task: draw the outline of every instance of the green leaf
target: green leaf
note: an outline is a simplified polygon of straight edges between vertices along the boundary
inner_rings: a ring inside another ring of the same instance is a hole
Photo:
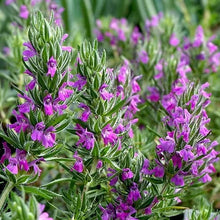
[[[42,187],[46,187],[54,185],[59,183],[64,182],[72,181],[72,178],[60,178],[62,179],[58,179],[50,182],[46,184],[42,185]]]
[[[32,193],[34,194],[42,197],[49,200],[55,197],[60,197],[61,195],[48,190],[37,187],[31,186],[23,186],[24,189],[26,193]]]
[[[53,116],[50,121],[46,124],[46,127],[53,126],[54,126],[58,124],[64,120],[67,119],[67,114],[68,113],[57,116]]]
[[[122,100],[118,103],[109,111],[105,113],[104,112],[104,116],[108,116],[111,115],[116,112],[120,110],[123,105],[125,104],[126,100],[124,100],[126,99]]]

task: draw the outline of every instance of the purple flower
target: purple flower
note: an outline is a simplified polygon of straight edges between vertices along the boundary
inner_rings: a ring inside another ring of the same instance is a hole
[[[16,158],[12,157],[9,158],[9,163],[6,167],[7,170],[13,174],[18,174],[18,163]]]
[[[174,46],[175,48],[179,43],[179,41],[174,32],[170,37],[169,41],[170,45]]]
[[[187,145],[184,147],[185,148],[179,151],[179,155],[183,158],[183,160],[187,162],[189,160],[190,160],[194,159],[194,155],[191,150],[194,149],[189,145]]]
[[[134,27],[134,28],[131,35],[131,42],[135,45],[137,45],[138,41],[142,38],[142,35],[139,30],[138,27]]]
[[[122,181],[126,181],[124,180],[129,179],[133,178],[133,173],[129,168],[125,168],[121,171],[123,171],[122,174]]]
[[[116,142],[118,138],[116,134],[114,132],[111,126],[109,124],[105,126],[102,130],[102,136],[104,143],[104,145],[108,145],[106,144],[110,143],[114,145]]]
[[[45,205],[41,204],[39,204],[39,216],[38,220],[52,220],[54,219],[48,216],[50,215],[46,212],[43,212],[43,211],[45,207]]]
[[[31,73],[28,69],[23,72],[32,77],[33,77],[33,78],[30,83],[25,86],[26,90],[26,91],[31,90],[33,90],[35,86],[37,81],[36,82],[36,77],[32,74],[34,73]]]
[[[148,99],[152,102],[158,102],[160,99],[160,94],[157,88],[155,87],[148,87],[148,92],[149,90],[150,94],[151,95],[147,96],[147,100]]]
[[[12,113],[16,118],[17,121],[14,123],[10,125],[9,126],[10,129],[14,129],[17,133],[20,133],[21,129],[24,133],[29,127],[30,129],[30,124],[28,119],[21,113],[19,112],[21,114],[19,114],[14,110],[13,109]]]
[[[159,166],[157,166],[152,170],[154,173],[155,177],[162,178],[163,177],[165,172],[163,167],[158,165]]]
[[[41,141],[44,130],[45,127],[44,122],[40,122],[35,125],[35,129],[33,131],[31,136],[32,140],[37,141],[41,142],[39,141]]]
[[[138,61],[144,63],[142,64],[147,64],[149,60],[149,58],[147,52],[144,50],[143,50],[139,52],[138,55]]]
[[[134,181],[133,184],[130,188],[130,191],[128,195],[128,200],[133,201],[131,202],[136,201],[141,198],[141,197],[140,193],[138,189],[138,186]]]
[[[128,66],[125,64],[120,68],[119,72],[118,77],[117,77],[119,82],[123,84],[127,81],[126,80],[128,73]]]
[[[144,162],[141,172],[145,174],[146,175],[152,175],[153,174],[153,170],[149,170],[150,162],[148,159],[145,159]]]
[[[34,102],[30,97],[25,94],[21,95],[22,94],[18,94],[18,97],[25,99],[25,103],[24,103],[20,105],[18,105],[19,112],[23,113],[27,113],[31,111],[29,110],[34,110],[36,106],[35,106]]]
[[[124,89],[122,85],[121,85],[117,86],[117,88],[116,97],[121,96],[122,101],[124,98]]]
[[[91,150],[94,146],[95,142],[95,138],[93,133],[92,132],[88,132],[86,127],[86,129],[85,129],[78,124],[76,124],[76,128],[77,132],[76,133],[79,137],[79,139],[77,143],[75,144],[78,145],[82,144],[82,147],[84,147],[88,150]]]
[[[71,52],[73,48],[69,46],[62,46],[62,50],[65,51],[69,52],[70,53]],[[68,36],[68,34],[64,34],[62,37],[60,45],[61,44],[62,45],[65,40]]]
[[[29,167],[33,167],[35,175],[38,174],[36,175],[40,176],[42,169],[41,171],[37,164],[37,162],[41,161],[45,161],[43,157],[40,158],[30,162],[28,165]]]
[[[193,47],[200,47],[203,43],[204,39],[204,35],[202,26],[198,26],[196,30],[195,38],[193,43]]]
[[[171,182],[172,182],[177,186],[184,186],[184,180],[183,176],[177,174],[171,178]]]
[[[136,93],[140,91],[141,91],[141,89],[139,85],[136,80],[140,79],[141,77],[142,76],[137,76],[133,78],[131,82],[132,92],[132,93]]]
[[[10,54],[10,48],[8,47],[3,47],[3,53],[5,56],[9,56]]]
[[[131,216],[133,214],[137,211],[131,206],[121,202],[120,205],[119,204],[116,208],[116,219],[123,220],[139,220]]]
[[[26,151],[22,150],[16,149],[16,155],[15,157],[11,157],[8,159],[9,163],[6,167],[7,170],[13,174],[18,174],[18,170],[23,170],[28,171],[29,169],[28,163],[26,159]]]
[[[74,170],[80,173],[83,172],[84,167],[82,158],[78,156],[78,155],[77,151],[76,151],[73,157],[77,160],[76,161],[72,168],[71,169],[72,172]]]
[[[115,217],[115,209],[113,205],[112,204],[108,204],[105,210],[102,206],[99,206],[100,210],[101,208],[102,214],[102,220],[106,220],[115,219],[116,215]]]
[[[46,148],[49,147],[53,147],[55,143],[56,135],[54,132],[55,132],[55,130],[53,126],[51,126],[47,128],[44,132],[42,136],[42,145],[46,147]]]
[[[171,138],[167,136],[165,141],[163,138],[161,138],[159,139],[160,143],[157,147],[159,150],[159,152],[157,153],[164,152],[173,153],[175,148],[175,141]]]
[[[103,165],[103,164],[102,160],[98,160],[97,164],[96,169],[100,169]]]
[[[172,156],[173,165],[178,167],[180,170],[182,167],[182,158],[178,155],[180,154],[176,154]]]
[[[209,182],[213,179],[209,176],[210,175],[206,173],[200,180],[199,178],[199,180],[204,183]]]
[[[107,89],[108,85],[104,83],[99,89],[99,91],[100,95],[103,100],[107,100],[110,101],[110,99],[111,99],[115,96],[113,94],[108,92],[107,90],[106,92],[106,87]]]
[[[57,69],[57,62],[54,58],[53,55],[49,60],[47,64],[48,72],[47,71],[47,76],[50,75],[51,77],[55,77],[54,76]]]
[[[108,170],[107,177],[109,177],[113,176],[116,172],[117,171],[111,168],[108,168],[107,172]],[[112,186],[116,184],[118,180],[118,176],[114,176],[110,181],[110,186]]]
[[[76,82],[72,83],[72,85],[75,89],[76,87],[80,92],[85,85],[86,85],[87,81],[86,82],[86,77],[82,76],[79,74],[76,75],[78,79]]]
[[[28,61],[29,59],[30,58],[35,56],[36,54],[37,56],[37,53],[35,49],[30,42],[25,42],[23,45],[27,47],[28,49],[24,51],[23,51],[22,55],[23,53],[23,57],[24,61]]]
[[[46,115],[52,115],[53,113],[53,102],[52,104],[53,99],[51,95],[52,94],[49,94],[45,96],[43,100],[44,106],[44,110]]]
[[[55,143],[56,135],[54,132],[55,130],[53,126],[48,127],[46,130],[44,130],[45,128],[44,122],[40,122],[36,124],[34,129],[31,135],[32,140],[36,141],[41,142],[43,146],[48,147],[53,147]]]
[[[78,107],[81,108],[85,109],[84,110],[80,118],[83,122],[87,122],[89,117],[91,113],[90,108],[86,105],[84,103],[80,103]]]
[[[58,98],[62,101],[64,101],[72,95],[73,92],[74,91],[66,88],[67,84],[66,82],[62,84],[62,85],[59,89],[58,94]]]
[[[19,16],[24,19],[27,19],[29,15],[29,10],[28,12],[27,6],[23,5],[20,6],[20,11]]]
[[[11,151],[9,147],[8,147],[6,142],[3,142],[4,152],[4,153],[1,158],[0,163],[0,164],[4,163],[4,161],[9,159],[11,156]]]
[[[59,104],[60,101],[62,101],[58,98],[54,100],[53,103],[53,107],[54,111],[58,112],[59,115],[63,114],[63,110],[65,110],[68,106],[65,104]]]
[[[214,53],[214,52],[218,50],[218,47],[214,44],[212,42],[208,42],[207,44],[208,50],[209,48],[209,53],[210,55]]]
[[[16,0],[6,0],[5,3],[7,5],[13,4],[12,3]]]
[[[177,105],[177,101],[175,97],[171,92],[170,94],[166,95],[164,95],[161,102],[163,107],[168,111],[169,111],[173,110],[176,106]]]

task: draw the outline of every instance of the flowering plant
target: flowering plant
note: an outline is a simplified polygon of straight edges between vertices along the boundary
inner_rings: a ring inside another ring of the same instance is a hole
[[[206,126],[210,120],[205,109],[210,103],[211,94],[207,92],[208,83],[201,84],[191,81],[186,74],[193,63],[183,61],[180,54],[177,60],[165,60],[164,50],[161,56],[153,60],[154,50],[149,55],[150,42],[146,48],[145,38],[150,38],[152,28],[157,26],[162,16],[161,14],[146,22],[146,37],[135,27],[131,34],[132,49],[138,54],[136,61],[131,57],[124,58],[122,65],[116,68],[108,68],[106,52],[98,50],[98,44],[96,40],[92,43],[85,41],[76,49],[64,44],[69,34],[64,34],[61,26],[57,26],[52,13],[48,21],[39,11],[30,16],[30,24],[28,32],[28,41],[24,43],[23,60],[24,74],[29,77],[24,88],[14,87],[18,93],[19,103],[12,112],[16,121],[3,126],[0,135],[4,140],[3,144],[4,152],[0,160],[0,177],[7,183],[1,195],[0,204],[2,219],[78,219],[128,220],[137,219],[159,219],[175,215],[187,207],[177,206],[186,189],[211,181],[211,173],[215,172],[214,163],[218,161],[218,152],[214,149],[218,142],[209,140],[210,131]],[[112,19],[110,26],[111,30],[106,36],[119,54],[123,53],[121,42],[126,42],[127,24],[125,20]],[[155,126],[145,122],[150,132],[146,132],[141,126],[144,120],[140,115],[144,113],[146,104],[160,112],[159,125]],[[169,37],[170,53],[177,53],[176,46],[180,43],[174,33]],[[147,91],[141,88],[147,80],[147,85],[156,84],[148,88],[149,93],[145,99],[141,96]],[[200,47],[199,37],[202,33],[199,29],[192,47]],[[21,7],[20,17],[26,19],[29,15],[27,8]],[[145,70],[152,70],[150,80],[144,77]],[[140,70],[143,74],[143,81],[135,70]],[[104,40],[99,31],[99,40]],[[44,211],[45,204],[49,211]],[[14,188],[18,194],[11,192]],[[188,56],[194,53],[189,50]]]

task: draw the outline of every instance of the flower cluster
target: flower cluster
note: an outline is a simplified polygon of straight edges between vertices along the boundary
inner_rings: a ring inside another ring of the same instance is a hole
[[[45,9],[45,13],[50,15],[53,11],[54,17],[54,23],[59,26],[63,25],[62,24],[62,19],[61,15],[64,10],[64,8],[60,7],[55,1],[51,0],[32,0],[29,2],[25,2],[17,0],[6,0],[5,3],[6,5],[10,5],[15,4],[15,7],[13,7],[14,9],[19,8],[19,10],[15,12],[18,13],[19,17],[23,20],[27,20],[30,16],[32,7],[33,8],[35,9],[38,8],[43,8]]]
[[[183,85],[184,89],[179,89],[178,80],[177,83],[173,85],[172,91],[168,94],[163,96],[161,103],[167,114],[163,119],[164,124],[170,128],[165,138],[160,138],[159,143],[156,148],[156,152],[158,157],[155,161],[157,165],[154,169],[150,169],[150,165],[148,160],[145,161],[142,171],[147,175],[153,175],[156,177],[163,178],[166,172],[172,172],[171,182],[172,182],[177,186],[185,186],[185,181],[188,183],[193,183],[196,178],[204,183],[212,180],[209,174],[215,172],[215,168],[212,164],[218,160],[217,156],[219,153],[213,149],[218,144],[216,141],[212,142],[207,136],[211,133],[205,126],[210,122],[205,109],[210,102],[209,98],[211,94],[207,93],[205,90],[208,86],[208,82],[200,86],[195,86],[194,83],[187,82]]]
[[[1,158],[0,160],[0,164],[4,164],[6,160],[8,162],[7,166],[3,169],[7,169],[10,173],[15,174],[19,174],[17,173],[21,170],[28,172],[32,166],[33,169],[36,176],[36,174],[39,176],[41,172],[37,164],[37,162],[44,161],[44,159],[42,158],[37,159],[30,162],[27,161],[27,152],[23,150],[16,149],[16,153],[15,157],[12,157],[11,153],[11,149],[8,147],[6,142],[4,142],[3,145],[4,149],[4,153]]]

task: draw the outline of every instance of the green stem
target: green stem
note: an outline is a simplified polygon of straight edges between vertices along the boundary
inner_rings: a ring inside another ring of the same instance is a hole
[[[12,189],[13,189],[14,185],[12,182],[8,182],[3,191],[0,198],[0,210],[2,210],[4,203],[8,196],[8,195]]]

